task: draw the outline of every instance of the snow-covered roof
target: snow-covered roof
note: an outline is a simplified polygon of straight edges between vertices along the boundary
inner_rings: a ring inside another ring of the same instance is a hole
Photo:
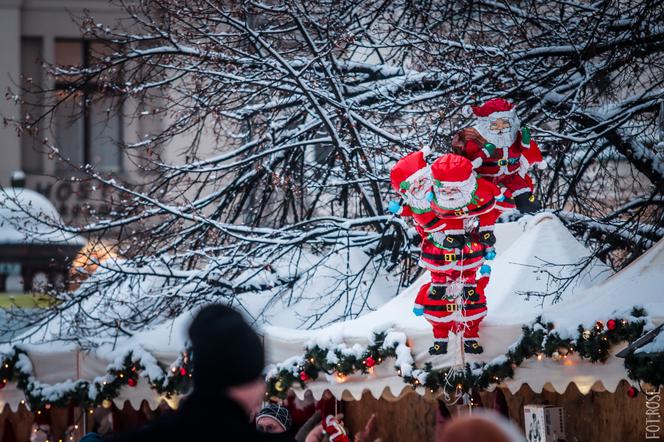
[[[37,192],[24,188],[11,188],[0,189],[0,244],[54,244],[78,246],[83,246],[86,241],[81,237],[61,230],[62,220],[57,210],[47,198]]]
[[[664,240],[659,242],[647,252],[614,276],[601,262],[592,261],[572,285],[565,285],[565,278],[580,268],[574,265],[589,256],[589,251],[577,241],[554,215],[545,213],[523,219],[519,222],[496,225],[497,257],[493,263],[492,281],[487,290],[489,312],[481,327],[480,333],[485,352],[479,355],[462,355],[453,339],[448,355],[430,356],[427,351],[433,339],[430,324],[410,312],[418,289],[426,280],[426,275],[378,309],[361,317],[314,330],[304,330],[272,326],[263,327],[268,363],[278,363],[302,354],[306,345],[314,342],[322,344],[338,343],[367,345],[373,331],[390,328],[406,334],[415,363],[419,367],[430,361],[435,369],[467,362],[490,361],[503,355],[520,338],[522,325],[531,323],[539,314],[556,325],[556,331],[575,330],[577,326],[624,315],[636,304],[645,307],[653,323],[664,321],[664,300],[659,295],[664,265]],[[186,331],[194,313],[189,311],[176,319],[145,330],[118,344],[112,351],[107,345],[86,356],[70,346],[31,346],[29,352],[39,378],[51,382],[80,377],[91,378],[104,372],[106,365],[127,348],[142,348],[151,352],[167,366],[175,360],[186,344]],[[506,385],[513,393],[526,383],[535,391],[546,389],[562,392],[573,382],[583,394],[593,389],[613,391],[626,374],[622,359],[610,356],[606,363],[591,363],[572,356],[563,362],[550,360],[527,360],[517,368],[514,378],[506,381]],[[328,389],[337,397],[358,398],[367,390],[375,397],[397,397],[412,388],[395,373],[392,362],[385,361],[369,375],[348,376],[341,384],[332,377],[307,383],[307,390],[318,398]],[[131,400],[136,407],[143,398],[155,406],[161,398],[146,387],[123,390],[117,401]],[[555,303],[532,296],[527,300],[525,292],[555,292],[558,288],[562,293],[559,302]],[[0,401],[18,402],[22,396],[8,385],[0,394]],[[60,365],[52,363],[60,357]],[[52,370],[59,365],[63,370]],[[296,390],[299,396],[305,391]]]

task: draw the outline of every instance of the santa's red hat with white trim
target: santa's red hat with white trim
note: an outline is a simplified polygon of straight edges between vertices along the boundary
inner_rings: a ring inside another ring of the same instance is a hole
[[[465,106],[462,110],[462,115],[469,117],[471,115],[478,119],[488,119],[493,120],[500,118],[513,119],[517,117],[514,105],[510,102],[501,98],[493,98],[479,106]]]
[[[473,183],[474,184],[476,180],[472,162],[465,157],[455,154],[445,154],[436,160],[431,167],[431,173],[436,185],[441,186],[447,185],[457,187],[461,187],[467,184]]]
[[[493,114],[498,113],[509,112],[513,112],[514,108],[514,105],[508,101],[500,98],[494,98],[489,100],[481,106],[471,106],[473,114],[477,117],[487,117]]]
[[[414,174],[427,167],[427,163],[425,159],[426,154],[428,153],[427,150],[420,150],[407,155],[398,161],[393,167],[390,172],[391,185],[396,192],[401,193],[407,190],[408,179],[412,177]]]

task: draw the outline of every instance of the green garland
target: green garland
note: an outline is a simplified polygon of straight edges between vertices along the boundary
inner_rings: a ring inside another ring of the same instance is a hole
[[[367,373],[387,359],[397,357],[397,353],[397,349],[401,346],[407,349],[405,342],[405,335],[401,333],[377,332],[373,336],[370,344],[362,351],[360,356],[342,346],[337,346],[333,348],[324,348],[318,345],[306,348],[303,356],[292,358],[276,366],[266,377],[267,388],[266,397],[284,398],[295,383],[304,388],[307,382],[318,379],[321,374],[335,375],[341,382],[347,376],[357,372]],[[408,356],[410,360],[401,362],[405,370],[412,362],[412,357]],[[401,366],[397,358],[397,369]]]
[[[25,350],[15,346],[12,352],[1,356],[0,375],[0,389],[5,387],[9,382],[15,381],[18,389],[24,392],[28,404],[33,411],[50,408],[51,406],[62,407],[72,403],[82,406],[100,406],[119,396],[121,389],[126,386],[136,387],[139,376],[146,378],[151,388],[169,399],[175,394],[181,394],[189,388],[192,376],[190,365],[191,359],[188,352],[183,353],[167,371],[149,353],[142,351],[129,351],[108,366],[106,374],[97,378],[91,382],[84,380],[68,381],[52,385],[43,384],[34,378],[32,365]]]
[[[513,377],[515,369],[522,364],[524,360],[536,357],[540,358],[545,356],[555,360],[565,358],[575,352],[583,359],[593,362],[605,362],[609,355],[609,350],[612,345],[625,341],[632,342],[642,335],[646,322],[644,309],[635,307],[630,314],[637,320],[631,322],[624,318],[613,318],[608,320],[606,325],[599,321],[590,330],[579,325],[577,338],[561,338],[554,328],[552,323],[543,323],[541,318],[537,318],[532,326],[522,326],[523,334],[521,338],[504,356],[487,363],[466,364],[462,370],[447,368],[434,371],[428,362],[422,370],[414,370],[412,375],[404,377],[404,381],[415,387],[423,386],[434,392],[441,388],[448,393],[470,392],[474,390],[484,391],[493,384],[501,384],[505,379]],[[663,355],[647,356],[654,360],[644,367],[636,368],[632,355],[624,362],[631,379],[648,382],[656,386],[664,384],[661,372],[661,363]]]
[[[415,388],[423,387],[435,392],[441,389],[448,393],[469,393],[474,390],[481,391],[514,376],[515,369],[528,359],[546,357],[555,360],[564,359],[575,353],[581,358],[594,363],[607,361],[611,346],[626,341],[631,342],[642,336],[646,323],[645,312],[642,308],[634,307],[631,313],[632,320],[617,317],[607,320],[606,324],[599,321],[589,329],[579,326],[577,336],[573,338],[562,338],[551,323],[545,323],[539,317],[529,326],[523,326],[521,339],[508,350],[506,354],[487,363],[466,364],[462,369],[455,368],[433,369],[431,363],[427,363],[421,370],[402,362],[396,366],[398,375]],[[327,357],[329,350],[316,346],[306,349],[304,356],[292,358],[267,377],[268,388],[267,397],[284,397],[292,386],[296,384],[303,388],[309,380],[315,380],[323,373],[345,376],[358,372],[367,373],[366,358],[371,357],[372,366],[396,355],[394,348],[381,345],[386,335],[376,334],[372,344],[368,346],[361,358],[334,350],[334,361],[330,362]],[[625,363],[630,377],[657,385],[663,384],[661,370],[657,370],[664,355],[652,356],[652,362],[631,370],[632,358],[628,358]],[[644,354],[635,357],[644,358]]]

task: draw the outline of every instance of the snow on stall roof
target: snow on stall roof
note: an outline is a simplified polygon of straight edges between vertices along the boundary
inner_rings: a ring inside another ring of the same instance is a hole
[[[353,282],[354,286],[358,288],[356,299],[342,298],[331,308],[323,312],[318,319],[324,322],[332,322],[348,313],[368,311],[379,308],[398,293],[398,277],[372,272],[373,264],[366,254],[359,250],[351,250],[349,255],[344,252],[334,253],[323,260],[322,265],[314,266],[321,258],[305,252],[300,253],[300,260],[294,261],[291,256],[271,264],[270,268],[257,271],[248,271],[238,277],[235,281],[245,287],[254,287],[258,290],[239,295],[233,304],[262,334],[265,328],[276,325],[306,333],[305,328],[311,319],[312,312],[320,311],[329,301],[320,297],[318,293],[327,292],[340,283],[342,274],[348,267],[352,271],[357,271],[367,265],[369,269],[360,280]],[[175,319],[167,321],[138,333],[130,341],[139,342],[147,349],[158,351],[172,351],[184,348],[187,341],[187,330],[196,310],[192,310],[181,315]],[[301,275],[291,292],[278,285],[280,276],[289,276],[293,271]],[[274,288],[258,289],[272,284]]]
[[[664,240],[660,240],[644,254],[619,272],[588,289],[581,292],[566,302],[548,307],[543,315],[543,319],[553,322],[557,328],[568,329],[576,328],[577,324],[592,325],[597,320],[604,320],[614,317],[629,317],[633,306],[639,306],[644,307],[649,317],[657,322],[664,320],[664,299],[662,292],[664,261]]]
[[[503,253],[499,249],[496,260],[491,264],[492,272],[490,282],[486,289],[489,314],[484,322],[490,324],[518,323],[523,324],[528,323],[550,306],[555,294],[559,293],[561,302],[567,302],[578,292],[600,282],[610,275],[611,270],[597,259],[589,260],[591,252],[577,240],[556,216],[550,213],[542,213],[537,215],[522,218],[519,223],[522,232]],[[539,295],[550,295],[543,300]],[[588,262],[586,269],[580,267]]]
[[[0,244],[53,244],[84,245],[85,241],[82,237],[66,232],[59,228],[62,224],[62,220],[58,212],[50,201],[42,195],[29,189],[9,187],[0,190]]]

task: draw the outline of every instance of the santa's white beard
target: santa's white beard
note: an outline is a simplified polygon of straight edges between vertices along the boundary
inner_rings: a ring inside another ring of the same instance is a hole
[[[499,148],[506,148],[510,146],[515,142],[519,128],[519,121],[510,119],[511,127],[508,129],[504,129],[501,131],[494,131],[490,129],[491,120],[486,119],[478,119],[474,127],[486,141],[494,145]]]
[[[438,205],[444,208],[457,208],[467,206],[470,202],[472,198],[474,189],[474,184],[472,188],[455,188],[455,192],[451,193],[445,192],[440,188],[435,188],[434,191]]]
[[[423,188],[416,191],[408,192],[404,195],[405,199],[409,206],[415,208],[424,210],[430,208],[430,202],[427,196],[430,188]]]
[[[410,183],[410,187],[403,195],[405,200],[410,207],[422,210],[430,209],[430,200],[428,197],[432,187],[432,182],[430,176],[430,171],[428,167],[425,168],[420,170],[409,177],[408,182]]]

